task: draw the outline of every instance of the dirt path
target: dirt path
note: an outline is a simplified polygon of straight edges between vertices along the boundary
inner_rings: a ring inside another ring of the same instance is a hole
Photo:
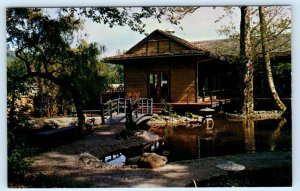
[[[116,140],[114,135],[124,129],[124,126],[102,126],[90,135],[72,143],[55,148],[48,152],[43,153],[34,157],[33,169],[35,173],[42,172],[47,176],[55,176],[59,178],[67,177],[77,181],[93,181],[97,187],[183,187],[191,183],[193,180],[198,181],[204,180],[221,175],[225,175],[226,171],[216,168],[216,165],[230,160],[243,165],[249,170],[253,170],[267,168],[288,167],[291,163],[291,152],[274,152],[236,155],[213,158],[208,158],[170,163],[163,167],[156,169],[143,169],[132,166],[123,166],[123,167],[111,165],[105,166],[101,168],[96,168],[84,164],[78,160],[79,153],[88,152],[99,158],[112,151],[148,143],[151,141],[157,141],[160,137],[154,136],[149,139],[145,139],[145,137],[136,137],[129,140]]]

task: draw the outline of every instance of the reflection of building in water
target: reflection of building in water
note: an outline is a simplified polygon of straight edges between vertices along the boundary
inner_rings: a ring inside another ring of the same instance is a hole
[[[198,144],[199,136],[195,135],[185,135],[182,134],[178,135],[170,136],[167,143],[170,150],[170,158],[172,158],[174,160],[184,160],[194,158],[198,158],[198,153],[200,149],[198,148]]]
[[[243,122],[243,126],[245,133],[245,150],[248,151],[255,152],[256,148],[255,147],[255,127],[254,129],[255,125],[253,124],[255,124],[253,119],[247,119],[249,120],[244,120]]]

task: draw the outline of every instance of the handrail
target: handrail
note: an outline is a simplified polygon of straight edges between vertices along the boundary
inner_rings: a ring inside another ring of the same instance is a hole
[[[228,94],[228,92],[232,92],[234,90],[230,89],[221,89],[217,90],[200,90],[198,91],[200,96],[202,96],[202,101],[204,101],[206,95],[209,95],[210,99],[211,108],[213,105],[213,95],[216,95],[220,106],[222,104],[221,102],[221,98],[222,96],[225,100],[226,103],[226,101],[229,96],[227,95],[228,96],[221,95],[222,93],[226,93]]]
[[[113,117],[113,113],[117,112],[116,113],[118,114],[123,113],[126,115],[126,112],[128,112],[128,107],[131,107],[131,110],[133,114],[134,112],[137,118],[138,113],[144,114],[142,113],[148,113],[152,114],[153,112],[153,99],[151,98],[139,98],[135,100],[131,99],[123,98],[118,98],[116,99],[110,100],[107,102],[102,104],[101,106],[101,110],[102,124],[104,124],[104,116],[108,116],[111,118]]]

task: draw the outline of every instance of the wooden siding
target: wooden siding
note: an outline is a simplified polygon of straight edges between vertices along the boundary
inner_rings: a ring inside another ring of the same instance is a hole
[[[195,78],[196,74],[195,67],[195,63],[184,63],[186,64],[180,63],[175,63],[173,64],[172,64],[170,69],[171,89],[171,102],[174,103],[195,103],[197,102],[196,95],[196,82]]]
[[[170,51],[170,41],[166,39],[167,40],[163,40],[159,41],[159,52],[166,52]]]
[[[125,78],[125,96],[128,97],[147,97],[147,71],[145,71],[144,67],[140,66],[139,66],[136,64],[129,65],[131,64],[124,66]]]
[[[180,44],[174,41],[171,41],[170,44],[170,49],[171,51],[186,50],[187,48]]]
[[[140,54],[155,53],[159,53],[173,51],[185,50],[190,49],[183,45],[171,39],[164,37],[161,35],[157,34],[140,46],[134,50],[133,50],[132,54]]]
[[[157,53],[158,51],[158,41],[149,41],[147,42],[148,44],[148,52],[146,53]]]
[[[137,54],[143,54],[147,52],[147,47],[148,49],[147,45],[148,46],[146,42],[145,44],[144,44],[136,50],[135,51],[134,53]]]
[[[176,103],[197,103],[196,94],[196,66],[194,61],[189,59],[185,60],[181,59],[176,61],[172,59],[167,59],[163,61],[153,60],[147,60],[129,63],[125,65],[124,69],[125,73],[125,96],[130,97],[130,96],[135,97],[135,96],[144,97],[148,97],[149,94],[147,85],[148,81],[147,76],[149,72],[162,71],[169,73],[169,92],[170,98],[169,102]]]

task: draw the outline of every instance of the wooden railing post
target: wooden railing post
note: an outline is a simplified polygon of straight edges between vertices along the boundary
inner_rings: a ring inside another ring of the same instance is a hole
[[[136,118],[138,118],[138,108],[139,100],[137,98],[134,104],[136,105],[133,107],[136,107],[135,111],[136,115]]]
[[[151,104],[150,108],[151,110],[150,109],[152,115],[153,113],[153,98],[150,99]]]
[[[121,113],[120,112],[120,108],[119,110],[120,105],[119,101],[120,103],[120,97],[118,97],[117,102],[117,114]]]
[[[142,98],[141,105],[141,114],[143,114],[143,100]]]
[[[110,118],[112,118],[112,101],[110,101],[109,103],[109,107],[110,113],[109,111],[110,115]]]
[[[148,115],[149,111],[149,102],[148,104],[149,100],[150,99],[147,99],[146,106],[146,112]]]

